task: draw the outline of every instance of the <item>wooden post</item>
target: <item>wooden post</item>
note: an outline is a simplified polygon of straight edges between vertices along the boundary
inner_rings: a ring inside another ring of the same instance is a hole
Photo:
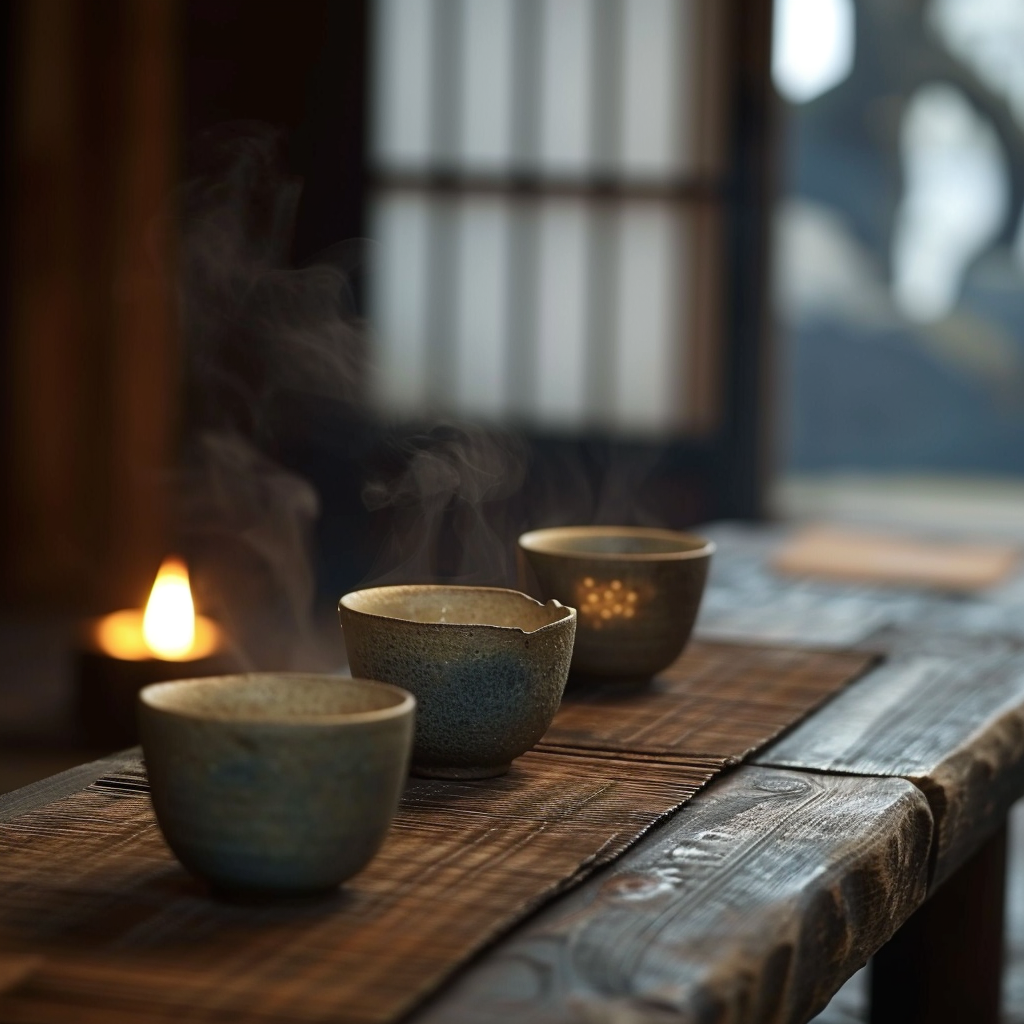
[[[0,506],[3,596],[16,603],[105,608],[144,598],[166,546],[166,476],[176,460],[179,364],[169,263],[173,253],[172,191],[177,177],[179,0],[119,0],[101,5],[82,0],[34,0],[14,6],[13,27],[16,52],[11,141],[12,219],[9,257],[12,282],[0,381],[6,485]]]
[[[1004,935],[1004,905],[1007,833],[1005,824],[915,912],[873,959],[871,978],[871,1024],[995,1024],[999,1021]]]

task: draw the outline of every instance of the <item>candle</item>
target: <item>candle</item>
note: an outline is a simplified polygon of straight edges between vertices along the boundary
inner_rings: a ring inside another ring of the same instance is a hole
[[[79,721],[87,740],[102,747],[128,746],[136,742],[135,707],[139,689],[153,682],[226,673],[238,669],[221,630],[213,620],[195,612],[187,567],[180,558],[166,557],[153,584],[145,609],[123,609],[86,623],[78,659]]]
[[[131,609],[112,613],[95,622],[93,628],[95,644],[104,653],[114,658],[131,661],[154,659],[175,662],[181,662],[205,658],[221,650],[223,643],[220,631],[212,619],[195,614],[186,565],[179,558],[167,557],[161,566],[150,594],[145,610]]]

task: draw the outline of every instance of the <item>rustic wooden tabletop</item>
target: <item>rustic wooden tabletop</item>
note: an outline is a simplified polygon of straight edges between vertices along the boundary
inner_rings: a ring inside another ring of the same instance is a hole
[[[807,1022],[874,953],[872,1022],[994,1022],[999,1018],[1006,814],[1024,787],[1024,576],[975,597],[782,578],[768,570],[769,556],[784,537],[785,529],[721,525],[708,531],[720,543],[698,631],[705,637],[862,647],[886,653],[884,662],[747,765],[716,782],[631,853],[523,925],[461,976],[415,1019],[422,1022],[475,1021],[772,1022]]]
[[[873,954],[873,1022],[997,1021],[1007,812],[1024,788],[1024,575],[974,598],[791,579],[772,574],[767,563],[784,530],[723,525],[709,531],[720,544],[698,631],[705,638],[859,647],[885,653],[885,661],[756,758],[718,780],[625,856],[527,921],[457,976],[413,1018],[421,1024],[448,1021],[698,1022],[771,1024],[808,1021]],[[0,797],[0,821],[80,789],[116,767],[116,755]]]

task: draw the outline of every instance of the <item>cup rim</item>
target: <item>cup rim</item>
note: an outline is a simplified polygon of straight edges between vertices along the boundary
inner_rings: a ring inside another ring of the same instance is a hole
[[[606,525],[566,526],[543,528],[523,533],[518,539],[518,546],[525,551],[581,561],[618,561],[641,562],[685,561],[706,558],[714,554],[716,547],[714,542],[696,534],[662,528]],[[657,539],[679,543],[697,544],[697,546],[675,551],[641,552],[569,551],[552,543],[559,537],[628,537]]]
[[[351,614],[384,621],[393,621],[433,627],[455,627],[494,630],[530,636],[559,625],[575,617],[576,610],[554,599],[542,602],[520,591],[509,588],[473,586],[450,584],[400,584],[386,586],[363,588],[346,593],[339,600],[339,609]],[[519,626],[506,626],[494,623],[431,622],[354,608],[348,600],[358,595],[384,591],[396,592],[401,590],[491,593],[498,593],[515,596],[540,607],[563,610],[565,614],[532,630],[526,630]]]
[[[402,717],[413,712],[416,706],[416,700],[413,694],[391,683],[358,677],[332,675],[324,673],[270,671],[266,672],[236,673],[157,682],[143,687],[138,696],[139,704],[158,713],[192,721],[241,725],[266,728],[280,728],[355,725],[389,720]],[[159,702],[159,697],[184,687],[201,686],[232,681],[242,684],[266,679],[327,681],[359,684],[392,694],[397,702],[387,707],[372,710],[298,715],[258,716],[229,711],[221,713],[166,706]]]

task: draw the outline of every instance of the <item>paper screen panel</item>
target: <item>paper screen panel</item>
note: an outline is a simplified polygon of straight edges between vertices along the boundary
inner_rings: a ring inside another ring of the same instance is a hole
[[[383,176],[372,230],[381,252],[372,288],[371,316],[377,335],[378,393],[383,410],[407,416],[445,414],[559,430],[605,429],[649,436],[705,432],[716,426],[718,413],[721,259],[717,201],[587,198],[587,183],[597,174],[630,185],[666,187],[720,165],[724,111],[721,62],[724,16],[712,0],[375,0],[374,159]],[[501,194],[507,175],[540,173],[539,194]],[[429,176],[436,171],[466,173],[466,191],[460,194],[456,180],[439,193]],[[700,262],[693,257],[695,223],[701,224]]]
[[[682,66],[678,58],[681,39],[680,23],[684,12],[689,12],[691,4],[685,0],[625,0],[623,14],[623,30],[620,35],[622,76],[620,168],[628,176],[653,177],[677,173],[680,163],[681,135],[691,129],[682,116],[688,114],[681,85],[692,73],[692,68]]]
[[[585,421],[587,409],[588,310],[588,279],[589,209],[583,201],[552,200],[542,204],[540,209],[537,278],[536,348],[533,413],[537,422],[552,426],[579,426]]]
[[[379,197],[373,208],[371,232],[375,241],[370,303],[373,332],[375,393],[381,407],[392,412],[416,415],[427,401],[428,304],[430,283],[427,272],[430,241],[430,205],[425,198],[414,193],[398,193]]]
[[[463,200],[458,215],[457,273],[456,278],[455,372],[451,404],[459,414],[486,419],[500,419],[506,408],[506,367],[508,346],[509,212],[507,200],[494,197],[474,197]]]
[[[592,158],[591,150],[593,23],[597,6],[590,0],[545,0],[542,10],[541,29],[542,64],[541,69],[539,153],[541,171],[560,175],[584,172],[589,169]]]
[[[426,167],[433,154],[431,112],[433,69],[432,39],[436,0],[376,0],[373,19],[372,146],[373,159],[378,165],[393,168],[421,169]]]
[[[683,420],[684,364],[679,324],[685,322],[689,304],[685,218],[667,204],[638,202],[625,204],[620,212],[615,350],[613,360],[615,370],[611,422],[619,429],[645,433],[662,431]]]
[[[474,0],[463,4],[461,63],[461,113],[460,164],[467,169],[497,172],[507,169],[511,156],[513,92],[513,0]]]

